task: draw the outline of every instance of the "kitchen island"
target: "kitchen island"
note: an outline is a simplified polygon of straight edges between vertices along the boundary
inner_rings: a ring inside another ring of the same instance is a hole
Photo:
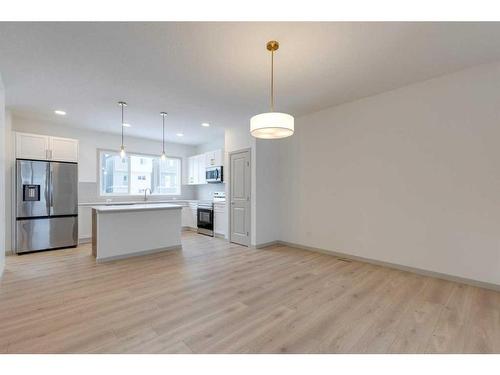
[[[98,262],[108,261],[181,248],[181,212],[182,206],[173,204],[122,204],[116,205],[92,206],[92,252]]]

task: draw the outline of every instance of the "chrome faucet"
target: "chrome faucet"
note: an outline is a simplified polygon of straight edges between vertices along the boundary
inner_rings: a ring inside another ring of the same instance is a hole
[[[145,203],[147,200],[147,196],[146,196],[148,189],[151,196],[152,192],[150,188],[146,188],[144,191],[144,199]]]

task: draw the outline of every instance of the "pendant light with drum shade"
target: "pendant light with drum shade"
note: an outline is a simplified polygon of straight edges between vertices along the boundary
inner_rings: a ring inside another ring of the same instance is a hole
[[[118,104],[121,108],[121,141],[120,156],[122,160],[125,159],[126,155],[124,144],[124,107],[128,106],[127,105],[127,103],[123,101],[119,101]]]
[[[271,104],[270,102],[271,112],[263,113],[253,116],[250,120],[250,131],[252,136],[263,139],[277,139],[291,136],[294,132],[294,117],[288,114],[279,112],[275,112],[274,107],[274,52],[278,50],[280,44],[276,41],[269,41],[266,46],[267,50],[271,52]]]
[[[162,160],[166,160],[165,147],[165,118],[167,115],[167,113],[165,112],[160,112],[160,114],[162,117],[162,152],[160,156],[161,161]]]

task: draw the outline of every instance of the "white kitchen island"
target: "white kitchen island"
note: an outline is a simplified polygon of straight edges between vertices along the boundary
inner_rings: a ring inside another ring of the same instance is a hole
[[[124,204],[118,205],[92,206],[92,252],[98,262],[113,260],[181,248],[181,214],[182,206],[171,204]]]

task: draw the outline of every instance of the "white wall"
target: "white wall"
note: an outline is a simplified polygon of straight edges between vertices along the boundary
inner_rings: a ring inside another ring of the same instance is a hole
[[[5,92],[1,75],[0,76],[0,143],[2,151],[0,154],[0,277],[3,273],[5,264],[6,236],[6,218],[5,207],[7,199],[5,188],[6,183],[5,162],[5,156],[4,147],[6,144],[5,131]]]
[[[282,203],[281,201],[283,177],[282,159],[280,151],[281,145],[285,140],[266,140],[256,139],[255,156],[255,203],[256,201],[255,218],[255,246],[261,246],[277,240],[281,238],[281,217]]]
[[[283,157],[282,170],[281,240],[290,242],[496,284],[500,282],[500,64],[480,66],[329,109],[296,119],[296,135],[278,144]]]
[[[12,179],[14,175],[15,165],[13,152],[12,127],[12,116],[10,111],[6,109],[5,114],[5,150],[4,154],[5,160],[5,173],[1,173],[3,177],[5,174],[5,251],[9,253],[12,249],[11,245],[13,239],[12,226],[13,222],[12,217],[13,192],[12,185]]]

